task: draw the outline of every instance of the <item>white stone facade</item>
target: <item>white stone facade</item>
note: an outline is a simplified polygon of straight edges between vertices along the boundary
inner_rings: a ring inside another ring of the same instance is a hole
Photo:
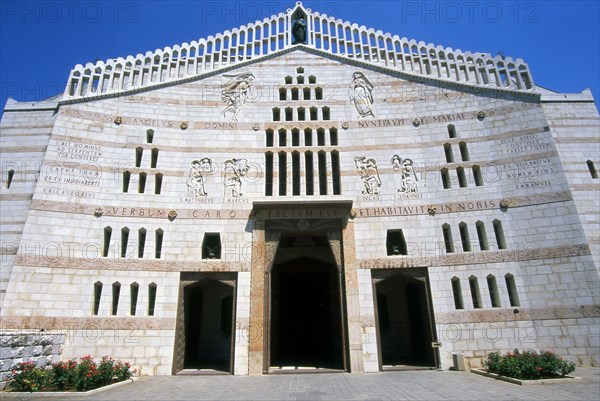
[[[286,235],[326,235],[339,270],[342,370],[373,373],[386,367],[387,350],[418,343],[404,326],[404,342],[387,348],[383,325],[417,325],[429,342],[440,342],[439,354],[427,350],[426,365],[450,368],[453,353],[462,352],[471,366],[478,366],[489,351],[522,348],[550,349],[582,365],[597,365],[600,349],[598,322],[600,254],[598,196],[600,182],[591,170],[600,166],[600,119],[591,94],[560,95],[534,90],[526,64],[514,62],[515,78],[502,81],[503,61],[480,55],[491,67],[477,78],[409,71],[390,54],[370,49],[370,57],[350,57],[325,46],[326,34],[294,46],[288,27],[281,45],[259,55],[239,54],[235,62],[216,64],[198,70],[143,84],[98,92],[70,88],[62,98],[33,104],[7,103],[1,125],[3,186],[0,190],[2,234],[1,314],[3,330],[43,329],[67,333],[62,357],[108,355],[129,361],[144,374],[173,374],[183,367],[186,296],[184,274],[205,273],[191,280],[213,280],[233,287],[233,324],[228,372],[236,374],[261,374],[271,370],[272,311],[276,304],[272,266]],[[388,280],[406,296],[418,293],[419,307],[390,305],[390,321],[386,323],[378,283]],[[275,18],[287,27],[299,10],[309,15],[309,33],[321,17],[299,6]],[[402,59],[437,67],[449,65],[439,59],[434,63],[420,52]],[[74,68],[69,83],[92,71],[93,66]],[[117,61],[99,65],[99,77],[112,65],[110,80],[114,82]],[[218,233],[217,257],[210,257],[210,240]],[[297,233],[268,227],[293,223]],[[340,231],[317,228],[335,221],[342,225]],[[496,86],[479,80],[486,74],[499,78]],[[461,71],[461,64],[445,71]]]

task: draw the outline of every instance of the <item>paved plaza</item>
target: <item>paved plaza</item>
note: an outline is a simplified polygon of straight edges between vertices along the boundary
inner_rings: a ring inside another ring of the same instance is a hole
[[[407,371],[372,374],[346,374],[342,373],[320,374],[295,374],[260,376],[167,376],[141,377],[134,382],[89,396],[69,396],[68,400],[109,400],[113,401],[156,400],[367,400],[588,400],[600,400],[600,368],[578,368],[575,374],[583,379],[576,383],[522,386],[483,377],[467,372],[441,371]],[[39,396],[25,395],[18,400],[39,400]]]

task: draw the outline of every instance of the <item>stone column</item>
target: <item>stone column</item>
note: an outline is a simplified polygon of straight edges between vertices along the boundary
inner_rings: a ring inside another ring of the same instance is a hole
[[[264,220],[256,220],[254,226],[251,265],[250,294],[249,337],[248,371],[250,375],[261,375],[263,371],[264,337],[263,339],[264,327],[264,316],[265,294],[264,284],[265,266],[265,224]]]

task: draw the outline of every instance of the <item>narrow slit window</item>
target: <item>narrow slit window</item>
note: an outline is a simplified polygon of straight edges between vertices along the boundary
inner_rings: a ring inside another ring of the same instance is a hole
[[[495,276],[491,274],[487,276],[487,283],[490,296],[490,298],[491,304],[493,308],[497,308],[501,307],[497,284]]]
[[[306,182],[306,195],[314,195],[314,173],[313,156],[312,152],[309,151],[305,153],[305,160]]]
[[[136,315],[137,303],[139,291],[139,285],[137,282],[133,282],[130,286],[130,313],[131,317]]]
[[[143,258],[144,254],[145,246],[147,231],[145,228],[140,228],[138,231],[138,258]]]
[[[128,192],[131,175],[132,174],[128,171],[124,171],[123,174],[123,187],[122,189],[124,193],[126,193]]]
[[[272,109],[273,122],[274,121],[280,121],[281,115],[281,113],[280,108],[276,108],[278,107]]]
[[[154,147],[151,151],[151,168],[156,168],[157,166],[158,157],[159,153],[159,149],[155,148]]]
[[[292,195],[300,195],[301,186],[300,177],[301,179],[300,164],[300,156],[299,152],[293,152],[292,155]]]
[[[6,188],[9,189],[11,185],[14,175],[14,169],[10,169],[9,171],[8,169],[7,175]]]
[[[150,283],[148,287],[148,316],[154,316],[155,312],[156,301],[157,289],[157,284],[155,283]]]
[[[449,138],[456,138],[457,136],[455,126],[452,124],[451,124],[447,126]]]
[[[472,171],[474,179],[476,186],[483,186],[483,179],[480,167],[481,166],[475,165],[473,166],[472,167]]]
[[[312,146],[313,141],[312,140],[312,131],[310,128],[306,128],[304,131],[304,146]]]
[[[285,121],[292,121],[293,119],[293,109],[289,107],[285,109]]]
[[[313,121],[318,120],[318,109],[315,107],[311,107],[310,110],[310,120]]]
[[[451,280],[455,309],[460,310],[464,309],[462,290],[460,280],[458,277],[453,277]]]
[[[441,171],[441,175],[443,187],[445,189],[450,189],[451,187],[451,182],[449,174],[448,169],[444,168]]]
[[[147,175],[145,172],[143,172],[139,174],[138,189],[138,193],[143,193],[145,192],[145,188]]]
[[[471,295],[473,306],[475,309],[479,309],[482,307],[481,302],[479,286],[477,278],[474,276],[470,276],[469,279],[469,284]]]
[[[162,246],[164,234],[164,231],[161,229],[157,229],[155,232],[155,259],[160,259],[162,254]]]
[[[402,229],[398,229],[394,230],[387,230],[386,246],[387,254],[388,256],[397,255],[407,255],[407,248],[405,238]]]
[[[285,88],[280,88],[279,91],[279,100],[281,101],[285,101],[287,96],[287,89]]]
[[[121,229],[121,249],[120,256],[123,258],[127,257],[127,251],[129,236],[129,228],[125,227],[125,228]]]
[[[454,251],[454,247],[451,228],[449,224],[445,223],[442,227],[444,241],[446,253],[453,253]]]
[[[325,120],[330,120],[331,116],[330,115],[330,108],[328,107],[323,107],[322,110],[322,119]]]
[[[287,145],[287,131],[284,129],[280,129],[279,132],[279,147],[286,147]]]
[[[316,77],[311,75],[311,76],[308,77],[309,84],[316,84]]]
[[[480,250],[488,250],[489,248],[487,236],[484,224],[481,220],[476,222],[476,227],[478,238]]]
[[[100,304],[103,285],[102,282],[98,281],[99,282],[94,283],[94,291],[93,308],[92,312],[94,316],[99,314],[99,310]]]
[[[501,221],[497,220],[493,220],[493,226],[497,244],[499,250],[500,249],[506,249],[506,243],[503,230]]]
[[[520,306],[519,296],[518,295],[514,278],[515,277],[511,274],[509,273],[505,275],[505,279],[510,305],[511,307],[515,307]]]
[[[117,314],[119,301],[121,285],[119,282],[116,282],[112,284],[112,302],[111,315],[115,316]]]
[[[594,179],[598,179],[598,174],[593,161],[591,160],[587,160],[586,163],[591,176]]]
[[[329,129],[330,139],[330,145],[333,146],[338,146],[338,132],[336,128],[331,128]]]
[[[155,189],[154,193],[156,194],[160,194],[161,192],[162,185],[163,179],[163,174],[159,173],[155,175]]]
[[[278,170],[279,180],[279,189],[278,194],[281,196],[286,196],[287,192],[287,156],[285,152],[280,152],[278,156],[279,160],[278,161],[279,172]]]
[[[311,95],[310,88],[303,88],[303,100],[309,100],[311,99]]]
[[[444,145],[444,149],[446,161],[448,163],[453,163],[454,161],[454,159],[451,144],[447,143],[445,144]]]
[[[135,166],[140,168],[143,155],[143,148],[139,147],[137,147],[135,153]]]
[[[297,109],[298,115],[298,121],[305,121],[306,119],[306,112],[305,108],[301,107]]]
[[[300,133],[298,129],[295,128],[291,130],[292,136],[292,146],[296,146],[294,147],[300,146]]]
[[[104,228],[104,235],[103,248],[102,255],[103,257],[107,257],[109,252],[111,236],[112,234],[112,228],[109,226]]]
[[[318,152],[318,159],[319,181],[319,195],[327,195],[327,175],[326,156],[326,152]]]
[[[149,143],[153,143],[154,131],[155,130],[149,129],[148,129],[146,133],[146,142]]]
[[[461,238],[462,247],[464,252],[470,252],[471,250],[470,238],[468,230],[467,224],[463,222],[462,221],[459,225],[459,230]]]
[[[318,128],[317,131],[317,146],[325,146],[325,133],[324,129],[320,128]]]
[[[221,242],[220,233],[205,233],[204,236],[202,246],[202,259],[221,259]]]
[[[298,75],[296,79],[296,82],[299,84],[304,84],[304,76],[300,75]]]
[[[296,101],[300,100],[299,99],[299,89],[297,88],[292,88],[291,91],[291,100]]]
[[[265,196],[273,196],[273,154],[268,151],[265,155]]]
[[[267,129],[266,132],[266,147],[273,147],[274,145],[274,133],[272,129]]]
[[[468,186],[468,185],[465,172],[464,173],[464,168],[461,166],[456,169],[459,185],[459,187],[463,188]]]
[[[341,195],[341,179],[339,155],[338,151],[332,151],[331,154],[332,176],[333,192],[334,195]]]
[[[464,142],[460,142],[459,144],[459,148],[461,156],[462,161],[469,161],[470,159],[469,153],[468,151],[467,144]]]
[[[322,88],[318,87],[316,87],[315,90],[315,99],[318,100],[323,100],[323,92]]]

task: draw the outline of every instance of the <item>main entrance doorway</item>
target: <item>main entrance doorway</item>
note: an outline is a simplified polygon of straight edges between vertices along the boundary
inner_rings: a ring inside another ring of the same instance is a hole
[[[337,267],[326,235],[285,235],[281,238],[270,277],[270,323],[269,346],[271,371],[283,371],[293,369],[345,369],[345,332],[343,321],[341,274]]]
[[[431,346],[434,341],[434,329],[428,294],[427,273],[426,269],[414,269],[410,272],[397,272],[386,270],[373,270],[372,274],[377,315],[377,326],[380,355],[380,362],[382,369],[426,367],[436,367],[436,360],[435,349]]]

